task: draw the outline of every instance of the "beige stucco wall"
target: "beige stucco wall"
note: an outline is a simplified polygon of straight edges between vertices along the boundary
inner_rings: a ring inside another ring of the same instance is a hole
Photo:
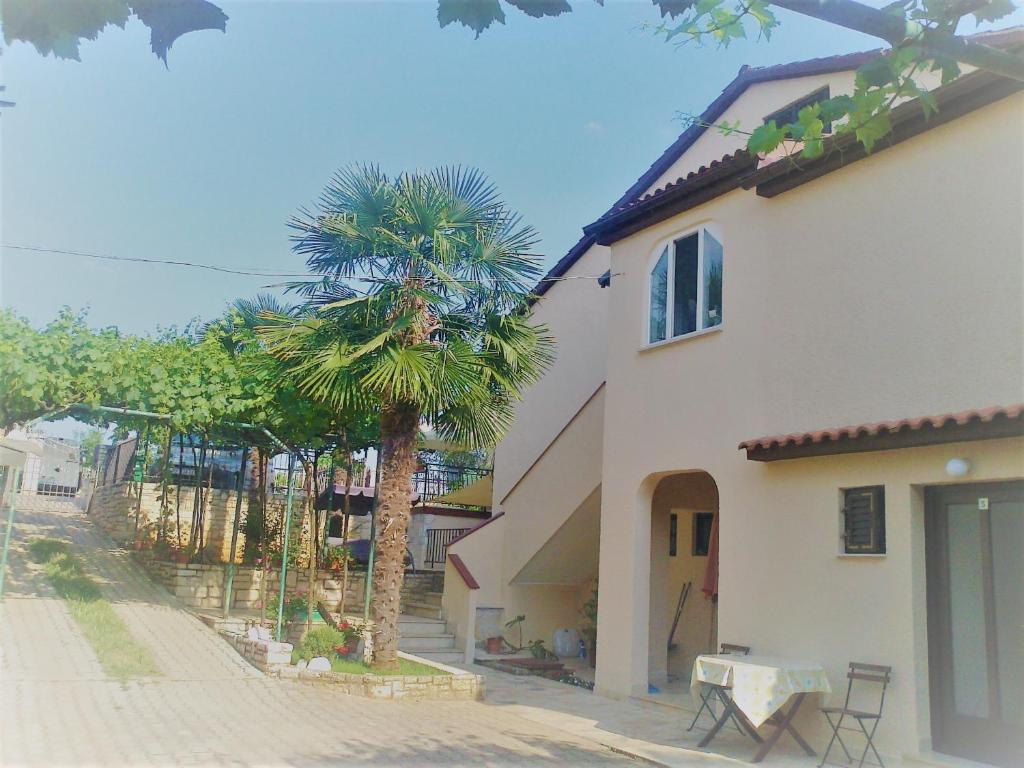
[[[609,248],[593,245],[565,275],[572,278],[555,283],[534,306],[530,317],[538,323],[547,325],[557,344],[556,359],[544,378],[526,391],[522,400],[515,405],[515,423],[495,450],[494,495],[496,511],[500,511],[500,502],[531,465],[604,380],[608,290],[599,287],[595,279],[608,269]]]
[[[571,421],[555,442],[551,444],[529,471],[501,501],[509,533],[505,538],[505,567],[508,581],[512,579],[545,542],[564,524],[569,516],[601,485],[601,472],[604,407],[604,392],[603,387]]]
[[[716,123],[738,124],[740,131],[749,132],[761,124],[766,116],[795,101],[811,94],[828,85],[832,97],[854,93],[854,71],[834,73],[763,82],[752,85],[728,107]],[[651,184],[647,191],[652,191],[674,182],[692,172],[744,147],[746,142],[746,134],[739,132],[728,135],[714,128],[708,128],[690,148]],[[942,77],[937,73],[925,72],[914,78],[922,87],[931,89],[939,85]],[[969,67],[964,67],[964,73],[974,70]],[[907,99],[900,98],[895,103],[901,103]]]
[[[948,481],[942,467],[953,456],[970,456],[974,469],[968,480],[1024,477],[1021,442],[1007,440],[786,462],[767,466],[748,461],[736,447],[741,440],[762,435],[1019,402],[1024,396],[1022,186],[1024,182],[1024,96],[1015,96],[770,200],[738,190],[613,245],[605,423],[603,474],[617,479],[603,484],[599,646],[622,662],[598,667],[598,689],[616,695],[645,690],[649,666],[651,497],[661,477],[681,470],[706,470],[716,481],[721,499],[721,567],[720,637],[762,650],[823,660],[836,686],[849,660],[891,663],[898,671],[880,740],[888,754],[915,751],[928,741],[927,662],[923,633],[923,526],[919,486]],[[703,222],[716,223],[725,248],[724,322],[719,331],[645,350],[647,272],[656,244]],[[883,558],[838,557],[838,488],[885,483],[889,554]]]
[[[524,641],[543,639],[550,650],[555,630],[563,627],[580,628],[582,619],[579,611],[592,590],[594,574],[590,574],[578,584],[564,585],[517,585],[509,583],[508,571],[504,566],[505,543],[512,537],[509,533],[509,516],[503,515],[462,540],[453,544],[448,550],[460,556],[481,587],[470,598],[450,563],[446,568],[445,588],[443,606],[449,629],[457,634],[461,647],[474,621],[471,611],[501,608],[500,626],[521,613],[526,615],[523,631]],[[505,633],[510,642],[518,642],[518,630],[510,630]]]

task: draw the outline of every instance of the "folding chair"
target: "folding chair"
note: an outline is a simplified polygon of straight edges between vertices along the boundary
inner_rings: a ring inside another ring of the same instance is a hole
[[[843,707],[826,707],[821,709],[834,733],[818,768],[825,765],[834,743],[838,742],[846,756],[848,763],[852,763],[853,759],[838,731],[843,730],[855,732],[860,731],[867,740],[857,768],[863,767],[869,748],[878,761],[877,765],[884,768],[884,764],[873,743],[873,738],[881,718],[886,690],[891,678],[891,667],[857,662],[850,662],[848,670],[848,687]],[[858,687],[858,692],[868,686],[881,686],[878,701],[877,712],[851,708],[851,697],[856,683],[862,683]],[[843,727],[843,721],[848,718],[855,720],[860,728]],[[870,728],[866,727],[865,722],[870,723]]]
[[[692,731],[703,712],[707,711],[713,721],[718,720],[712,705],[713,698],[719,698],[723,703],[728,694],[727,692],[731,686],[721,686],[704,682],[700,693],[701,704],[687,731]],[[750,647],[726,643],[722,643],[720,647],[720,655],[750,655]],[[730,719],[735,727],[742,733],[748,732],[733,714]]]

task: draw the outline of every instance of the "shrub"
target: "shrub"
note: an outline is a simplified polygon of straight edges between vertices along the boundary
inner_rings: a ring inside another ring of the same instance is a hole
[[[307,660],[320,656],[332,658],[337,647],[345,644],[345,634],[328,626],[321,626],[312,629],[307,633],[300,644],[299,653],[300,658]]]

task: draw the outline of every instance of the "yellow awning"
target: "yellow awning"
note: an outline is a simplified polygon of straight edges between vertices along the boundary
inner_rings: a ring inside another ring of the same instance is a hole
[[[461,506],[472,506],[491,507],[493,491],[493,475],[487,475],[462,488],[432,499],[431,502],[436,502]]]

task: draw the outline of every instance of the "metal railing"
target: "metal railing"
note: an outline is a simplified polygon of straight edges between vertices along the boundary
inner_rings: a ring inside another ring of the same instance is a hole
[[[446,551],[448,547],[455,539],[473,529],[471,528],[458,528],[430,529],[427,532],[427,542],[424,563],[425,569],[444,565],[446,557]]]
[[[413,475],[414,488],[424,500],[432,499],[460,489],[492,474],[491,470],[486,468],[428,463],[421,465]]]

